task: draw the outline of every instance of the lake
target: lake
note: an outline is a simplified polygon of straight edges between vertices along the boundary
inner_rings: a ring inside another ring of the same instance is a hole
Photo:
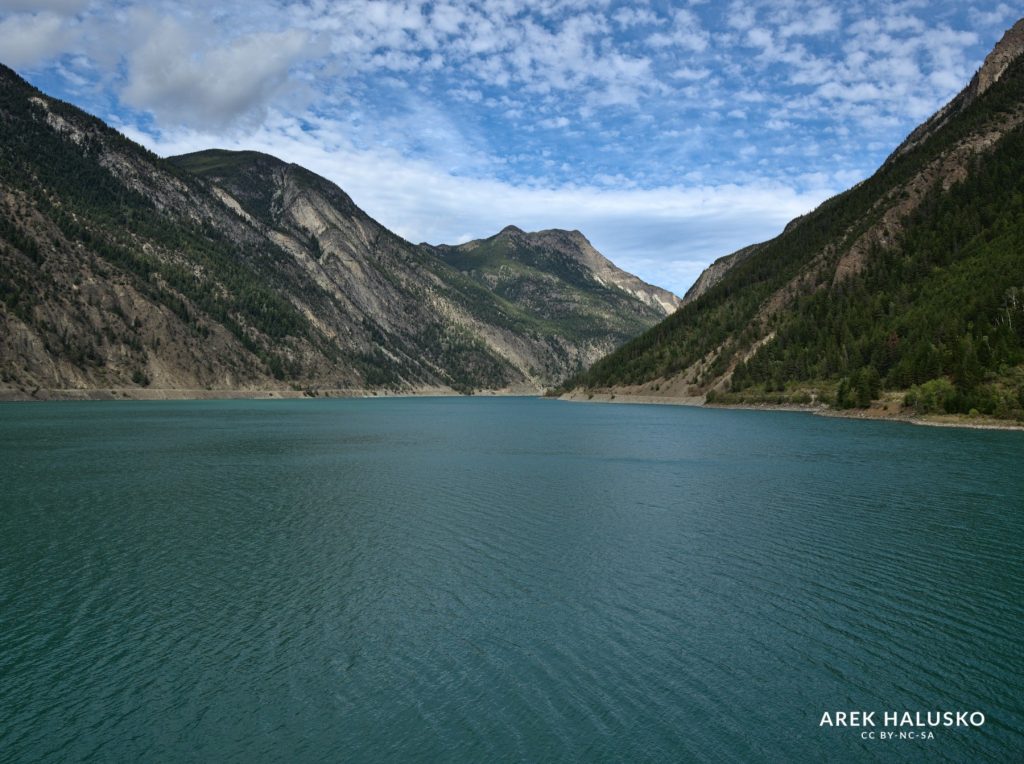
[[[1024,434],[830,419],[806,414],[478,398],[2,404],[0,417],[0,761],[455,761],[1011,761],[1024,751]],[[985,723],[934,727],[885,726],[884,713],[981,712]],[[872,711],[875,727],[835,727],[835,711]]]

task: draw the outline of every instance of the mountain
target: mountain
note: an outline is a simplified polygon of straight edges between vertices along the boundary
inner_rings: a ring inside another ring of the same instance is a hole
[[[1024,417],[1024,60],[1024,23],[1022,19],[1002,38],[966,89],[907,138],[873,176],[789,224],[779,236],[720,259],[702,274],[676,313],[565,384],[559,392],[590,396],[598,392],[731,403],[827,403],[840,408],[870,406],[874,400],[917,412],[974,412],[999,417]]]
[[[609,332],[626,340],[648,327],[640,325],[650,317],[662,318],[679,307],[680,299],[666,290],[653,286],[618,268],[593,247],[579,231],[550,230],[528,233],[511,225],[492,237],[455,246],[442,245],[431,249],[439,258],[494,293],[527,308],[533,313],[547,320],[570,321],[577,325],[580,331],[596,328],[603,334]],[[637,311],[635,301],[643,303],[647,309]],[[595,282],[604,289],[595,294]]]
[[[412,245],[368,216],[336,185],[308,170],[261,153],[211,150],[163,160],[75,107],[44,95],[5,67],[0,71],[0,397],[90,395],[113,390],[133,396],[143,388],[189,394],[203,391],[320,390],[510,389],[534,392],[561,381],[663,318],[677,304],[674,297],[614,268],[577,231],[522,234],[523,245],[489,279],[455,261],[466,248]],[[508,230],[488,241],[508,239]]]

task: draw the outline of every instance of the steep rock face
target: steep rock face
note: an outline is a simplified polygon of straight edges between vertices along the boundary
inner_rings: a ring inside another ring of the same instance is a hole
[[[969,86],[972,96],[976,98],[988,90],[1006,71],[1015,59],[1024,53],[1024,19],[1021,19],[1012,26],[987,57],[982,67],[976,74]]]
[[[1024,22],[1018,22],[1004,37],[967,88],[916,131],[895,151],[872,177],[789,224],[780,236],[717,261],[689,292],[682,307],[664,322],[601,361],[565,387],[587,390],[627,390],[638,395],[669,394],[697,399],[710,392],[739,402],[749,394],[772,400],[818,396],[845,405],[925,384],[924,407],[1024,417],[1024,327],[1020,296],[1024,289],[1024,101]]]
[[[1008,30],[986,58],[981,67],[966,88],[928,120],[914,130],[895,151],[888,161],[910,151],[939,130],[954,116],[961,113],[1001,78],[1008,68],[1024,51],[1024,19],[1020,19]]]
[[[269,383],[284,358],[311,353],[309,336],[276,336],[297,319],[290,307],[266,292],[261,283],[269,253],[256,253],[261,237],[208,195],[198,179],[187,178],[94,118],[62,102],[45,97],[6,68],[0,67],[0,299],[0,386],[19,391],[149,385],[187,388],[260,386]],[[262,300],[262,315],[240,305],[242,295]],[[202,234],[204,227],[219,232],[215,242]]]
[[[581,232],[553,229],[528,233],[511,224],[490,239],[471,241],[455,247],[440,247],[437,251],[451,263],[470,268],[483,267],[493,269],[495,255],[503,256],[524,266],[545,271],[557,271],[566,282],[584,290],[604,290],[612,293],[619,290],[648,306],[650,311],[639,309],[641,313],[665,316],[671,314],[681,302],[677,296],[666,290],[647,283],[635,276],[620,269],[594,248]]]
[[[583,368],[586,363],[657,321],[661,314],[642,299],[616,289],[626,320],[603,331],[582,332],[576,314],[548,315],[534,301],[507,298],[448,264],[433,248],[411,245],[370,218],[337,186],[303,168],[254,152],[211,151],[162,160],[76,108],[43,95],[8,69],[0,68],[0,386],[8,397],[46,391],[130,388],[257,390],[280,387],[408,390],[422,388],[539,390]],[[552,300],[578,288],[547,272]]]
[[[686,304],[693,302],[719,282],[729,270],[761,249],[764,244],[754,244],[743,248],[735,252],[720,258],[715,261],[702,272],[694,283],[687,291],[681,303]]]
[[[534,236],[509,225],[496,239],[546,255],[529,267],[529,279],[523,267],[499,289],[497,280],[472,278],[449,253],[482,251],[479,241],[458,247],[412,245],[390,232],[363,212],[337,186],[302,168],[262,155],[209,151],[170,159],[175,164],[207,179],[219,197],[230,200],[267,230],[276,242],[302,262],[328,298],[310,309],[334,340],[339,334],[330,329],[356,317],[360,323],[377,326],[394,348],[426,347],[418,352],[429,357],[432,336],[450,335],[452,324],[476,339],[484,350],[512,366],[517,373],[507,384],[528,384],[538,389],[581,368],[656,322],[665,312],[647,303],[656,295],[669,304],[674,296],[623,272],[597,253],[580,233],[553,231]],[[631,286],[637,294],[601,282],[594,268]],[[420,337],[408,336],[414,326]],[[520,246],[540,236],[531,246]]]

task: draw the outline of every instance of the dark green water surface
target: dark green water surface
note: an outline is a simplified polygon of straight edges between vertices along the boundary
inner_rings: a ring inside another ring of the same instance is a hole
[[[476,398],[432,399],[0,404],[0,761],[424,761],[1022,761],[1024,750],[1024,434],[847,421],[794,414]],[[982,711],[983,727],[933,728],[934,740],[877,740],[884,712]],[[824,711],[875,710],[875,740],[861,738],[861,729],[819,727]]]

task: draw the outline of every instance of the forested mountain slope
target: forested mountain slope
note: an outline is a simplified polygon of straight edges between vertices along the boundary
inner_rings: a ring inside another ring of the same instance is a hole
[[[965,91],[909,137],[872,177],[790,224],[781,235],[730,261],[673,315],[562,387],[587,392],[617,390],[654,396],[665,391],[723,402],[805,402],[816,399],[841,407],[865,406],[888,391],[906,392],[906,404],[920,411],[979,412],[1002,417],[1021,417],[1024,406],[1024,59],[1024,23],[1011,28]]]

